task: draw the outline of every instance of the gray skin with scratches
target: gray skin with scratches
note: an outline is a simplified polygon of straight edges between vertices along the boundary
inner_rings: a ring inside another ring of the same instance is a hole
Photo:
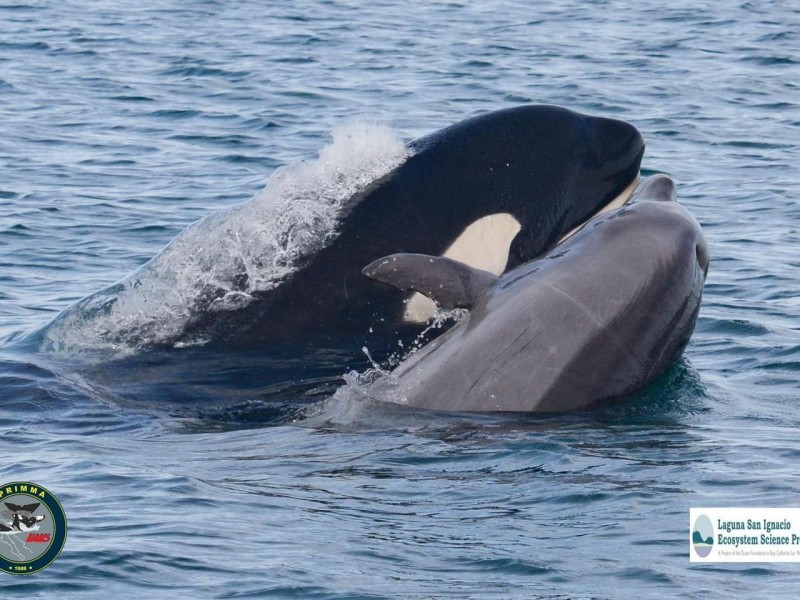
[[[579,232],[540,258],[517,267],[498,278],[445,258],[399,254],[379,259],[364,269],[365,275],[404,290],[415,289],[444,304],[469,308],[469,312],[458,324],[402,363],[391,375],[375,382],[376,391],[411,406],[440,410],[545,412],[578,410],[596,402],[630,393],[646,385],[679,359],[694,329],[708,266],[708,251],[701,228],[689,212],[675,201],[675,183],[665,175],[657,175],[642,181],[627,204],[589,221]]]

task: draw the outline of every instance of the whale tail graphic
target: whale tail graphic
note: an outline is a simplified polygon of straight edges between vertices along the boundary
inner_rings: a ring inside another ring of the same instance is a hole
[[[11,503],[6,502],[5,504],[7,508],[13,512],[26,512],[33,513],[40,505],[40,503],[34,503],[22,506]]]

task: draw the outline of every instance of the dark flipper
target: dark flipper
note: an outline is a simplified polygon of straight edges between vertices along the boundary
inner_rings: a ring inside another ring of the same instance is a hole
[[[403,291],[418,291],[446,309],[459,308],[470,308],[498,278],[491,273],[471,267],[463,263],[444,257],[437,257],[419,254],[394,254],[377,260],[361,270],[365,276],[393,286]]]

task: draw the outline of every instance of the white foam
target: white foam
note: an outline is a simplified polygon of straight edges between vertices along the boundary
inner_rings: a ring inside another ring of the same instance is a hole
[[[209,215],[185,229],[157,256],[122,281],[81,301],[61,314],[45,332],[43,346],[46,351],[71,353],[94,352],[130,353],[153,344],[177,343],[182,346],[200,344],[205,341],[180,339],[188,325],[200,314],[210,311],[227,311],[246,307],[256,294],[272,289],[302,264],[303,259],[314,254],[336,238],[338,221],[365,187],[403,162],[408,157],[408,149],[391,129],[376,124],[358,123],[333,130],[331,143],[322,149],[317,161],[294,164],[275,170],[264,190],[246,203]]]

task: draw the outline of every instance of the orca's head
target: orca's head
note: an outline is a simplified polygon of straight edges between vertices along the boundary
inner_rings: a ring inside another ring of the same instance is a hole
[[[42,515],[32,515],[28,516],[23,514],[15,513],[15,517],[17,517],[19,521],[23,523],[25,527],[29,528],[39,522],[43,521],[45,517]]]
[[[586,115],[555,106],[520,107],[529,140],[529,168],[541,182],[538,195],[529,199],[521,214],[521,230],[511,244],[507,269],[532,260],[557,244],[565,235],[579,227],[606,206],[613,203],[624,203],[636,184],[645,147],[644,141],[639,131],[629,123],[616,119]]]
[[[469,119],[411,143],[414,156],[409,162],[418,166],[413,176],[433,187],[433,198],[450,197],[451,201],[430,212],[438,216],[433,231],[440,235],[450,235],[440,255],[498,275],[539,257],[611,203],[624,202],[636,184],[644,148],[642,136],[634,126],[623,121],[586,115],[556,106],[531,105],[499,110]],[[421,323],[432,315],[433,305],[416,293],[408,300],[404,318],[408,321]]]

